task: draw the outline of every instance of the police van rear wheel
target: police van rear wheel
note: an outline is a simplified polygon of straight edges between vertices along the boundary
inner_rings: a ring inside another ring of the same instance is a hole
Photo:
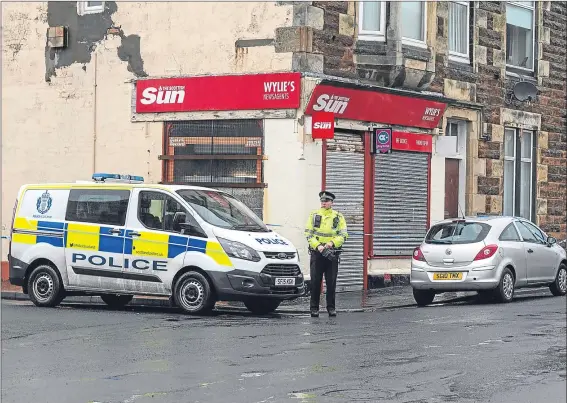
[[[64,291],[57,272],[50,265],[40,265],[34,269],[29,277],[28,282],[29,298],[36,306],[47,307],[53,307],[58,305],[64,299]]]
[[[281,301],[272,299],[256,298],[258,299],[253,299],[245,301],[244,304],[248,310],[255,314],[266,314],[271,313],[277,309],[281,303]]]
[[[114,309],[119,309],[124,307],[125,306],[133,299],[133,295],[125,295],[107,294],[103,294],[105,295],[101,295],[101,299],[110,307]]]
[[[186,313],[193,314],[201,314],[210,312],[213,308],[215,303],[209,282],[207,278],[198,272],[191,271],[182,275],[176,282],[174,290],[175,303],[179,307]]]

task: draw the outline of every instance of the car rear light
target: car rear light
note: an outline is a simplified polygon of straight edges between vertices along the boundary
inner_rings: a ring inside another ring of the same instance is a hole
[[[491,257],[496,253],[498,249],[498,245],[488,245],[482,249],[476,256],[474,260],[475,261],[486,259]]]
[[[413,252],[413,259],[416,260],[425,262],[426,261],[424,256],[420,248],[421,247],[416,247]]]

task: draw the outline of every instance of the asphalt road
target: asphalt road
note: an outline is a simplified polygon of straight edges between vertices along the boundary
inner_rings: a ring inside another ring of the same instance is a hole
[[[548,290],[519,295],[511,304],[482,304],[474,300],[420,308],[414,307],[384,309],[361,313],[339,313],[338,318],[328,318],[325,313],[315,320],[306,315],[272,315],[262,317],[244,313],[222,313],[206,317],[190,317],[169,309],[131,308],[126,311],[112,311],[103,306],[66,305],[53,309],[38,308],[25,301],[2,301],[2,402],[55,402],[59,403],[116,402],[134,403],[157,402],[414,402],[566,403],[566,297],[552,297]]]

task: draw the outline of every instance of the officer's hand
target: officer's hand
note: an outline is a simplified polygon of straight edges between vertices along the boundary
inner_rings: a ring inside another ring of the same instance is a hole
[[[324,246],[327,248],[332,248],[334,245],[332,241],[330,241]]]
[[[324,250],[324,246],[323,245],[319,245],[317,248],[319,252],[322,252]]]

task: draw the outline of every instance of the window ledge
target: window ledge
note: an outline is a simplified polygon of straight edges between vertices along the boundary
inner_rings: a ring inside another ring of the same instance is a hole
[[[386,39],[384,34],[365,34],[359,33],[356,40],[365,41],[384,42],[385,42]]]
[[[519,78],[526,79],[536,82],[537,82],[537,80],[535,76],[535,71],[527,69],[524,69],[509,65],[506,65],[506,76]]]
[[[465,65],[470,65],[470,59],[469,57],[457,55],[449,54],[448,60],[453,62]]]

